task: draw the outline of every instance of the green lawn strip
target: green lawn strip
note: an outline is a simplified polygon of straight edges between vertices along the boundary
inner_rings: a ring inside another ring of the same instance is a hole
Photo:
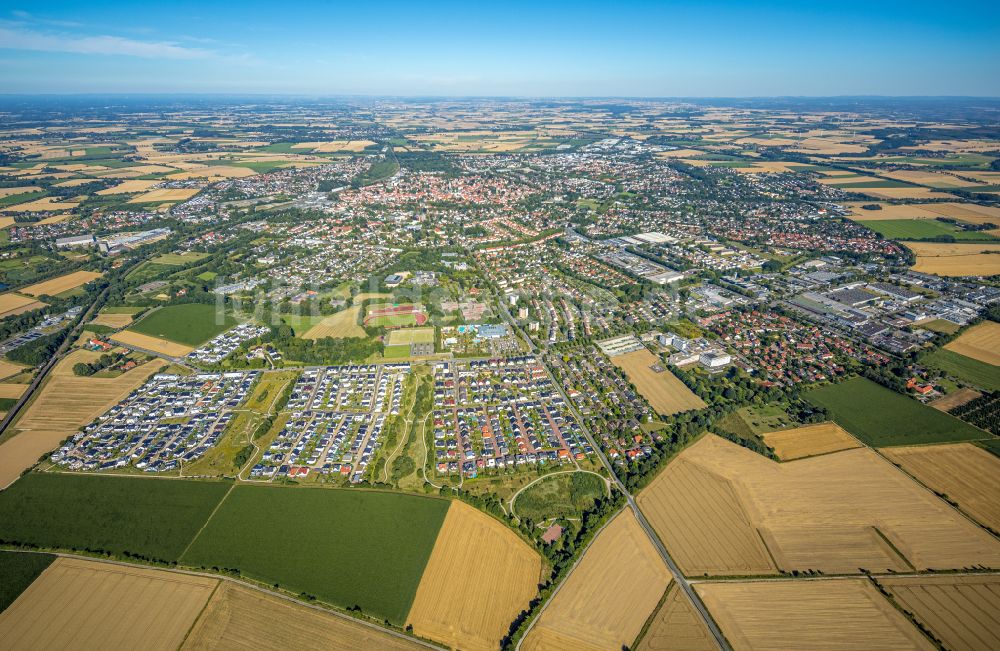
[[[961,380],[990,391],[1000,390],[1000,368],[965,356],[947,349],[940,349],[921,358],[923,363],[934,367]]]
[[[232,484],[224,482],[195,481],[118,477],[30,473],[0,494],[0,542],[44,548],[105,552],[167,562],[176,561]]]
[[[243,575],[296,592],[304,592],[326,602],[345,608],[359,607],[365,612],[402,626],[412,604],[413,598],[450,502],[440,499],[372,491],[237,485],[181,560],[186,565],[196,567],[238,569]]]
[[[6,551],[0,551],[0,613],[9,607],[17,598],[55,559],[55,555]]]
[[[804,395],[810,402],[826,408],[838,424],[869,445],[876,447],[963,441],[989,438],[989,434],[953,417],[879,385],[865,378],[856,377],[840,383],[827,385],[809,391]]]
[[[178,343],[193,346],[197,346],[234,326],[237,322],[230,314],[223,314],[220,319],[216,305],[197,303],[170,305],[151,312],[135,324],[130,327],[131,331],[165,339]]]

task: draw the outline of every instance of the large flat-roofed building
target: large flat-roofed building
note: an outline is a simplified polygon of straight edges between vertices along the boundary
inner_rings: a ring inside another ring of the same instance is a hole
[[[86,235],[68,236],[70,237],[59,238],[55,240],[55,246],[60,249],[65,248],[86,247],[93,246],[95,242],[95,238],[94,234],[84,234]]]

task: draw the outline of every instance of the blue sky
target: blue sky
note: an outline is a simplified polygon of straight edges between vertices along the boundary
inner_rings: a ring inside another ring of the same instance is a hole
[[[0,93],[222,93],[570,96],[648,96],[893,95],[1000,95],[1000,3],[859,2],[538,2],[348,2],[117,2],[10,2],[0,0]]]

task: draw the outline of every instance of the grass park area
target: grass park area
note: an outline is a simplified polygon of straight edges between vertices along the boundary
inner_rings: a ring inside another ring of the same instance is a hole
[[[122,555],[129,554],[166,561],[176,561],[232,485],[220,482],[167,480],[139,478],[45,474],[28,474],[0,493],[0,541],[34,547],[107,552]]]
[[[48,554],[27,553],[6,551],[0,551],[0,613],[9,607],[26,588],[55,560],[55,556]]]
[[[605,482],[602,478],[590,473],[574,472],[554,474],[532,485],[519,494],[513,506],[518,516],[538,522],[555,517],[579,517],[581,513],[591,507],[597,499],[606,494]]]
[[[1000,368],[984,362],[942,348],[922,358],[922,362],[938,369],[958,379],[981,388],[991,391],[1000,390]]]
[[[236,320],[229,314],[222,315],[221,322],[215,305],[196,303],[189,303],[167,306],[151,312],[129,329],[135,332],[191,346],[197,346],[236,325]]]
[[[947,414],[926,406],[919,402],[890,390],[862,377],[856,377],[837,384],[829,384],[808,391],[804,396],[812,403],[827,409],[836,423],[869,445],[878,447],[962,441],[988,438],[988,434]]]
[[[327,602],[347,608],[359,605],[365,612],[402,626],[450,503],[446,500],[372,491],[249,486],[236,486],[181,560],[185,565],[239,569],[244,575],[297,592],[304,592]]]
[[[199,261],[208,256],[209,254],[191,251],[182,253],[172,253],[164,254],[152,260],[153,264],[176,266],[180,266]]]

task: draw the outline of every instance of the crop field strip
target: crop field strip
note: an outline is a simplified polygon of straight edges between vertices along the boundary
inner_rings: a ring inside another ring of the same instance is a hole
[[[177,649],[216,588],[219,580],[151,569],[110,564],[70,558],[58,558],[0,617],[0,639],[14,648],[139,648],[164,651]]]
[[[142,334],[129,330],[124,330],[112,336],[111,341],[125,345],[173,357],[183,357],[195,349],[191,346],[180,344],[156,337]]]
[[[508,631],[510,624],[537,593],[541,564],[538,554],[500,522],[457,500],[451,503],[443,525],[419,584],[407,621],[417,635],[445,643],[455,648],[494,650]]]
[[[1000,576],[994,575],[965,575],[879,578],[878,583],[890,592],[892,598],[943,643],[945,647],[954,651],[988,651],[1000,648]]]
[[[525,651],[558,651],[616,649],[632,643],[659,602],[670,582],[670,574],[632,512],[626,509],[618,514],[596,537],[578,564],[564,581],[523,641],[521,647]]]
[[[676,584],[672,582],[663,602],[649,623],[648,628],[634,647],[638,651],[714,651],[718,648],[707,629],[704,622],[684,593]]]
[[[765,444],[773,448],[777,456],[785,461],[820,455],[855,448],[860,446],[859,442],[839,426],[834,423],[827,422],[790,429],[765,433],[763,437]]]
[[[707,405],[685,385],[655,356],[646,349],[610,357],[612,363],[623,370],[639,392],[659,414],[666,416],[690,410],[703,408]],[[663,370],[657,373],[651,369],[653,365],[663,366]]]
[[[207,649],[264,648],[293,648],[305,651],[323,651],[333,648],[356,649],[360,651],[403,651],[425,649],[423,645],[389,634],[346,617],[312,608],[228,581],[223,580],[181,647],[184,651],[199,651]]]
[[[103,275],[97,272],[83,271],[78,271],[26,287],[20,290],[20,292],[27,295],[36,297],[44,295],[54,296],[63,292],[79,287],[96,279]]]
[[[1000,542],[866,447],[795,461],[778,463],[710,434],[682,451],[638,497],[639,505],[686,575],[761,575],[777,568],[787,572],[817,570],[827,573],[853,573],[862,568],[875,572],[962,568],[973,566],[1000,567]],[[734,541],[743,554],[739,556],[712,540]],[[766,547],[750,547],[753,533],[759,533]],[[710,481],[729,488],[711,491],[704,487]],[[698,488],[684,492],[685,481]],[[732,504],[742,504],[742,510],[733,511]]]
[[[956,339],[945,345],[945,349],[994,366],[1000,366],[1000,324],[992,321],[983,321],[965,331]]]
[[[852,651],[863,648],[869,651],[893,651],[904,648],[933,650],[934,645],[864,578],[797,581],[723,582],[700,582],[695,584],[695,589],[734,648],[739,649],[815,649]]]
[[[882,450],[883,454],[936,493],[943,494],[979,523],[1000,533],[1000,458],[973,444],[961,443],[945,445],[889,448]]]

